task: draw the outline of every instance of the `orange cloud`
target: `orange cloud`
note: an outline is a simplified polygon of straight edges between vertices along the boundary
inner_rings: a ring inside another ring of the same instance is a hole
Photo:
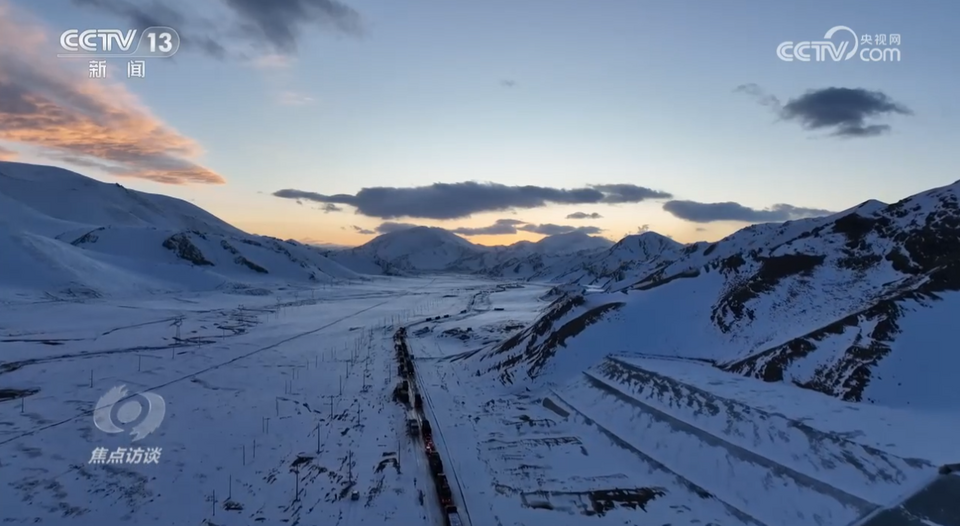
[[[0,145],[0,161],[10,161],[15,159],[19,155],[16,151],[8,149]]]
[[[138,178],[169,184],[224,184],[225,178],[193,161],[202,153],[197,143],[168,126],[155,116],[121,85],[113,84],[105,79],[89,79],[65,60],[55,58],[43,28],[0,0],[0,34],[4,35],[4,45],[0,49],[0,141],[24,143],[41,148],[47,157],[74,164],[101,169],[116,176]]]

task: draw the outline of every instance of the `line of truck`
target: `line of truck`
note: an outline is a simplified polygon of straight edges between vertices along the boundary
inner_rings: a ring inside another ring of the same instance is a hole
[[[421,437],[438,498],[447,526],[462,526],[462,521],[457,508],[453,502],[451,489],[445,473],[443,464],[434,442],[432,426],[423,411],[423,399],[416,386],[413,361],[406,342],[406,329],[402,327],[394,334],[395,351],[398,364],[398,374],[401,379],[394,390],[394,399],[408,408],[406,426],[409,434]]]

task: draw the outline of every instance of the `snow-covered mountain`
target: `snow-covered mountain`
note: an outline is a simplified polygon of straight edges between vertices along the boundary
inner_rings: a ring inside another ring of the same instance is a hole
[[[130,190],[119,185],[100,182],[61,168],[0,161],[0,291],[28,295],[40,292],[56,297],[125,294],[148,291],[229,289],[256,290],[251,284],[270,282],[325,282],[340,278],[358,278],[357,274],[323,256],[322,250],[295,242],[247,234],[193,205],[175,198]]]
[[[614,244],[610,240],[577,232],[549,236],[535,242],[522,241],[508,246],[488,246],[476,245],[445,229],[433,227],[416,227],[384,234],[357,248],[328,251],[327,255],[332,259],[357,272],[368,274],[404,275],[441,272],[479,274],[500,278],[521,279],[551,279],[579,265],[587,255],[601,253]]]
[[[833,216],[747,227],[718,242],[664,247],[666,253],[680,253],[672,262],[670,256],[625,280],[610,283],[605,293],[566,292],[528,329],[479,356],[479,371],[495,373],[507,383],[524,379],[549,383],[579,372],[609,353],[636,353],[702,360],[725,370],[772,381],[788,382],[850,401],[874,401],[885,404],[937,407],[960,400],[960,386],[954,378],[960,364],[952,320],[960,319],[960,182],[910,197],[890,206],[873,200]]]
[[[465,270],[466,261],[475,259],[484,249],[442,228],[422,226],[383,234],[361,246],[350,249],[326,252],[330,258],[359,273],[398,275],[413,273]]]
[[[605,251],[586,255],[565,273],[555,268],[556,281],[574,282],[584,285],[597,285],[612,289],[646,276],[672,262],[681,256],[684,245],[654,232],[648,232],[641,234],[627,236]]]
[[[535,242],[519,242],[511,245],[516,251],[527,250],[533,253],[549,255],[565,255],[607,249],[615,243],[605,238],[590,235],[580,232],[569,232],[545,237]]]

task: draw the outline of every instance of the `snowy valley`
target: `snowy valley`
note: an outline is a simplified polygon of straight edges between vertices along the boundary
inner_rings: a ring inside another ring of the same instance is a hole
[[[482,247],[441,228],[417,227],[385,234],[359,247],[337,250],[249,234],[182,200],[130,190],[57,168],[0,162],[0,507],[3,524],[343,525],[402,523],[453,526],[450,512],[468,526],[603,525],[960,525],[960,477],[937,470],[960,459],[955,430],[960,429],[960,358],[952,323],[960,314],[960,182],[888,204],[872,201],[831,216],[750,226],[714,243],[681,244],[651,231],[613,241],[574,233],[503,247]],[[123,404],[162,396],[162,418],[138,441],[129,433],[151,415],[126,415]],[[97,448],[159,450],[151,463],[96,458]],[[126,432],[105,433],[96,418],[122,422]],[[431,451],[440,459],[449,494],[441,490]],[[423,404],[395,397],[404,381]]]

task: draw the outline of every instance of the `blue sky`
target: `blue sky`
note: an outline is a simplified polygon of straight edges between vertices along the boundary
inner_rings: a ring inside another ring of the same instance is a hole
[[[645,227],[684,241],[720,238],[754,220],[789,218],[844,209],[871,198],[889,202],[957,180],[960,113],[955,95],[960,69],[952,35],[960,8],[955,2],[697,2],[521,0],[477,2],[370,0],[359,2],[217,0],[208,2],[169,2],[166,12],[139,11],[179,30],[185,44],[174,58],[149,61],[145,79],[125,79],[125,61],[110,62],[117,79],[87,79],[84,61],[56,60],[45,73],[112,95],[90,95],[146,113],[177,137],[151,142],[149,157],[123,157],[67,142],[52,143],[24,130],[0,135],[0,146],[21,161],[63,165],[99,179],[188,199],[243,229],[279,237],[347,244],[364,243],[382,223],[436,225],[452,229],[488,227],[503,219],[522,228],[469,238],[490,245],[540,237],[538,233],[585,227],[613,239]],[[4,11],[32,20],[28,30],[46,32],[47,42],[29,49],[33,55],[56,56],[60,32],[73,28],[133,28],[136,23],[127,0],[14,0]],[[775,53],[782,41],[820,40],[829,27],[846,25],[859,35],[900,34],[900,62],[783,62]],[[562,205],[540,199],[547,190],[584,189],[623,184],[666,193],[669,197],[570,198]],[[870,136],[838,136],[836,116],[890,127]],[[157,173],[171,165],[168,156],[186,160],[213,175],[184,180],[178,163],[169,177]],[[444,220],[428,209],[443,202],[475,210],[469,215]],[[476,188],[456,186],[469,181],[498,184],[470,207]],[[183,139],[200,148],[152,151]],[[216,58],[197,45],[205,38],[227,56]],[[285,17],[283,8],[301,8],[318,16]],[[372,186],[393,189],[375,196],[357,193]],[[777,97],[778,107],[760,105],[760,96]],[[273,196],[278,190],[297,190],[296,199]],[[415,215],[376,214],[386,206]],[[601,218],[567,219],[575,211]],[[69,107],[73,99],[62,94],[54,99]],[[802,98],[811,89],[823,97]]]

